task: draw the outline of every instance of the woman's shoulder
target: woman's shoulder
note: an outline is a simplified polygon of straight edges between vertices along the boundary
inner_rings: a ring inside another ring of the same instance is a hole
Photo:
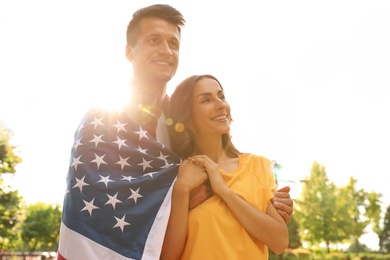
[[[272,180],[273,176],[273,168],[272,161],[266,157],[261,155],[249,153],[244,153],[240,155],[243,163],[248,171],[260,176],[263,176],[260,178],[264,181],[268,180]],[[268,176],[268,178],[265,177]]]
[[[249,162],[252,161],[261,162],[269,164],[271,163],[271,160],[268,158],[264,156],[256,154],[250,153],[243,153],[239,155],[239,159],[240,158],[245,161]]]

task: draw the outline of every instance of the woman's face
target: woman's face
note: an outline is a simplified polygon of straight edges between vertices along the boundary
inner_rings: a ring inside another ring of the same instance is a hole
[[[196,136],[203,137],[206,135],[215,135],[219,136],[230,131],[230,107],[226,100],[222,89],[218,82],[210,78],[204,78],[199,80],[194,87],[192,95],[192,115],[189,122],[189,127]]]

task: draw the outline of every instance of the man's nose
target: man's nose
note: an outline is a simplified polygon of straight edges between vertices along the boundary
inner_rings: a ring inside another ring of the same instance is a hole
[[[159,47],[159,52],[162,53],[172,55],[173,52],[172,51],[170,47],[168,42],[164,41],[163,40]]]

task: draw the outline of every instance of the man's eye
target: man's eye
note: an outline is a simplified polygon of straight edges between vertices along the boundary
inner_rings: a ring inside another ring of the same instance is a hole
[[[175,50],[178,49],[178,45],[179,46],[177,42],[170,42],[169,44],[170,48],[175,49]]]
[[[152,38],[148,41],[152,44],[156,44],[160,41],[156,38]]]

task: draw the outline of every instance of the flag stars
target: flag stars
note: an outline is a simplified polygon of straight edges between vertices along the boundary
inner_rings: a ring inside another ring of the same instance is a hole
[[[148,172],[150,173],[146,173],[142,176],[150,176],[153,180],[153,175],[157,173],[158,172]]]
[[[73,162],[71,166],[72,167],[74,167],[77,172],[77,166],[80,164],[84,164],[84,163],[80,161],[80,159],[82,155],[81,155],[77,158],[73,158]]]
[[[123,234],[124,227],[128,225],[130,225],[130,223],[127,223],[125,220],[125,215],[120,219],[116,217],[115,218],[117,222],[113,228],[119,227],[121,230]]]
[[[95,209],[99,209],[99,207],[98,207],[94,205],[93,206],[94,200],[96,198],[93,198],[90,202],[83,200],[85,205],[85,207],[80,211],[85,211],[86,209],[89,213],[91,217],[92,215],[92,211]]]
[[[137,179],[131,176],[125,176],[121,175],[124,177],[120,180],[125,180],[130,182],[128,183],[131,183],[133,179]]]
[[[112,206],[115,211],[116,204],[118,203],[122,203],[122,201],[118,200],[117,197],[118,193],[117,193],[113,196],[109,196],[111,195],[107,194],[108,198],[108,201],[104,204],[107,205],[112,205]]]
[[[139,194],[139,192],[140,188],[138,188],[135,192],[134,190],[130,188],[132,195],[131,193],[130,197],[127,198],[129,199],[133,199],[136,205],[137,203],[138,198],[144,197],[143,196]]]
[[[163,155],[163,154],[160,150],[160,156],[158,158],[162,160],[166,161],[169,156],[170,155]]]
[[[98,136],[94,134],[94,138],[90,141],[88,142],[92,142],[95,143],[95,147],[97,147],[100,142],[104,143],[104,140],[103,142],[102,137],[103,135]]]
[[[114,144],[115,142],[118,146],[119,151],[120,150],[122,146],[126,146],[127,148],[127,145],[125,143],[126,140],[124,139],[120,139],[118,136],[116,141],[113,141]]]
[[[89,184],[85,182],[84,183],[85,175],[84,177],[80,179],[76,178],[75,177],[76,181],[76,184],[71,188],[79,188],[81,193],[82,193],[82,190],[83,186],[88,186]]]
[[[130,164],[126,161],[131,157],[123,158],[120,156],[119,155],[120,159],[120,160],[114,164],[118,164],[121,165],[121,170],[123,171],[124,166],[130,166]]]
[[[119,131],[123,131],[127,132],[126,128],[125,130],[125,125],[128,123],[120,123],[118,119],[117,122],[117,124],[112,125],[117,129],[117,133],[121,132]]]
[[[101,179],[97,182],[103,182],[105,184],[106,188],[108,187],[108,183],[110,182],[114,182],[112,179],[111,181],[109,176],[104,176],[100,175]]]
[[[82,136],[80,139],[76,140],[74,146],[73,145],[74,150],[77,150],[78,146],[83,145],[81,142]]]
[[[138,164],[139,165],[143,167],[143,171],[145,171],[146,168],[154,168],[149,164],[153,161],[151,160],[152,161],[147,161],[143,158],[142,157],[143,162]]]
[[[94,129],[98,128],[97,127],[97,126],[102,125],[104,124],[101,122],[103,119],[104,118],[98,118],[94,117],[94,121],[93,121],[89,124],[94,125]]]
[[[97,164],[97,169],[99,169],[100,165],[103,164],[107,164],[103,159],[105,156],[105,154],[101,156],[98,156],[95,152],[95,159],[90,162],[92,162]]]
[[[137,150],[142,153],[144,154],[148,154],[146,153],[148,149],[142,149],[139,145]]]
[[[140,131],[136,131],[135,133],[139,135],[139,142],[143,137],[148,138],[147,135],[147,131],[143,130],[141,126],[140,129]]]
[[[165,165],[160,168],[168,168],[172,166],[173,165],[171,162],[171,164],[166,161],[164,161],[165,163]]]

